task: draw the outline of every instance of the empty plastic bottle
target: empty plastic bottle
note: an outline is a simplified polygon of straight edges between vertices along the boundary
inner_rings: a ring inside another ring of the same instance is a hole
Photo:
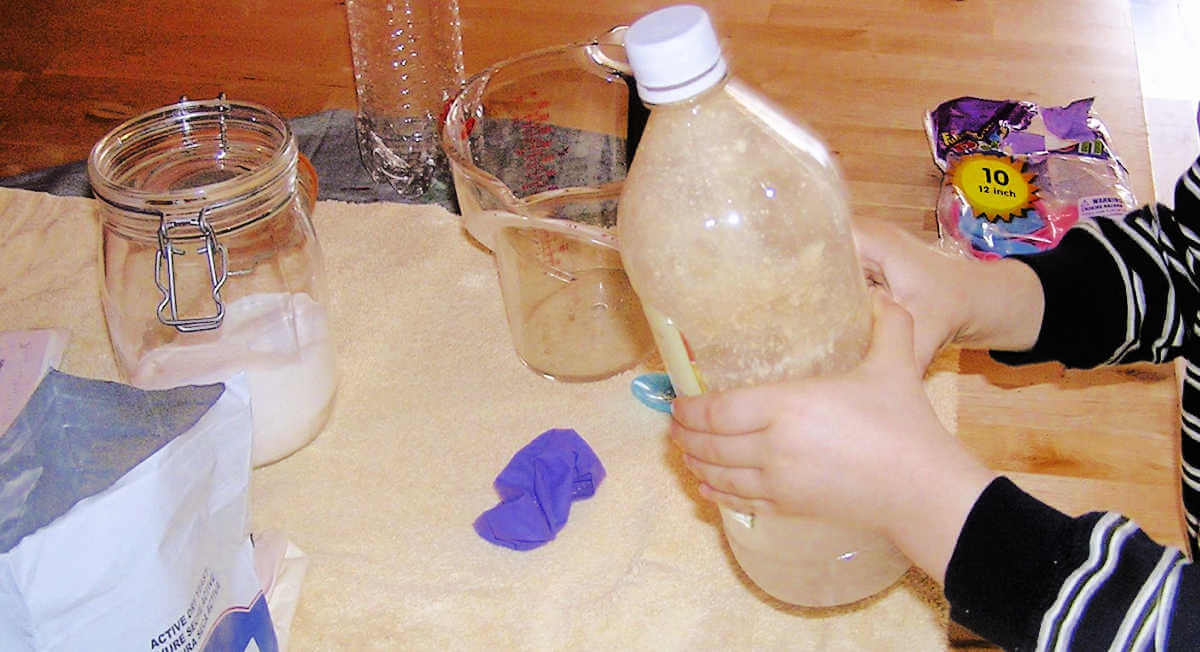
[[[464,80],[458,0],[347,0],[347,15],[358,104],[356,125],[358,145],[363,164],[377,183],[390,183],[403,198],[415,199],[425,194],[438,177],[449,183],[448,167],[438,143],[437,127],[446,105]]]

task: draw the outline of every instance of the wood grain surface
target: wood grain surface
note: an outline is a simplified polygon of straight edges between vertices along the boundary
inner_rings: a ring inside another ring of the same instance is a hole
[[[935,239],[933,208],[940,178],[923,132],[922,113],[945,100],[964,95],[1055,104],[1092,96],[1131,175],[1138,199],[1153,197],[1137,65],[1127,0],[741,0],[733,2],[700,1],[713,15],[737,73],[814,126],[834,149],[846,175],[857,213],[891,219],[929,240]],[[289,117],[355,104],[344,5],[336,0],[179,0],[164,2],[125,0],[6,0],[0,14],[0,177],[85,158],[93,142],[124,117],[187,97],[227,96],[260,102]],[[1173,369],[1167,365],[1070,372],[1052,364],[1019,369],[1002,367],[978,351],[961,354],[959,435],[994,467],[1012,475],[1025,488],[1070,513],[1113,508],[1131,515],[1161,542],[1183,543],[1177,495],[1177,401]],[[643,0],[460,0],[468,74],[500,59],[537,48],[585,39],[666,3]]]

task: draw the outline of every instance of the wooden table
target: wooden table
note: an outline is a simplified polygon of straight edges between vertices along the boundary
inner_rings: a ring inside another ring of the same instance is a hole
[[[891,219],[931,241],[935,236],[933,208],[941,175],[931,160],[922,125],[923,111],[961,94],[1055,104],[1093,95],[1140,198],[1153,198],[1144,118],[1127,0],[1021,1],[993,0],[745,0],[735,3],[700,0],[713,15],[737,73],[804,118],[825,137],[841,161],[858,213]],[[0,177],[84,158],[94,141],[123,118],[186,96],[197,98],[218,94],[261,102],[290,117],[355,103],[343,1],[326,0],[180,0],[157,3],[132,1],[8,0],[0,12],[0,144]],[[1170,365],[1065,372],[1057,365],[1005,369],[977,352],[962,352],[958,434],[991,465],[1014,477],[1022,486],[1068,512],[1115,508],[1132,516],[1160,541],[1182,544],[1176,469],[1178,439],[1175,379]],[[641,0],[460,0],[468,74],[499,59],[543,46],[584,39],[666,3]]]

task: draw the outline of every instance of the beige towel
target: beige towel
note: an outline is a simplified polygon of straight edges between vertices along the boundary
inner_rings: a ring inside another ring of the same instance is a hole
[[[491,255],[464,235],[457,217],[435,206],[320,202],[314,219],[326,258],[341,378],[336,406],[324,432],[307,449],[253,474],[253,529],[281,528],[311,559],[291,635],[294,650],[499,649],[652,649],[945,650],[947,612],[938,587],[916,570],[879,597],[845,608],[818,610],[791,607],[765,596],[740,572],[722,537],[716,508],[702,501],[665,434],[668,417],[639,405],[628,388],[639,369],[595,383],[567,384],[544,379],[521,366],[510,342]],[[62,369],[85,377],[117,378],[97,293],[98,226],[91,201],[0,188],[0,330],[58,326],[72,333]],[[567,525],[553,542],[531,552],[516,552],[487,543],[471,529],[475,517],[498,502],[491,483],[513,453],[547,428],[574,427],[595,450],[609,474],[592,499],[574,503]],[[929,382],[935,405],[950,426],[954,419],[953,373],[944,372]]]

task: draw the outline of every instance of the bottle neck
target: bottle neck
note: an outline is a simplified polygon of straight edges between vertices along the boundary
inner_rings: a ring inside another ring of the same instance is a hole
[[[281,117],[258,105],[217,100],[185,101],[134,118],[108,134],[95,145],[88,162],[89,181],[100,204],[105,227],[130,238],[154,240],[163,223],[202,216],[217,235],[237,230],[279,213],[302,188],[297,173],[299,155],[290,127]]]
[[[660,101],[654,102],[646,100],[643,93],[643,105],[652,110],[660,108],[688,106],[700,102],[713,95],[722,92],[732,78],[727,70],[710,84],[695,92],[677,97],[673,97],[668,101]],[[659,97],[651,93],[650,97]]]

